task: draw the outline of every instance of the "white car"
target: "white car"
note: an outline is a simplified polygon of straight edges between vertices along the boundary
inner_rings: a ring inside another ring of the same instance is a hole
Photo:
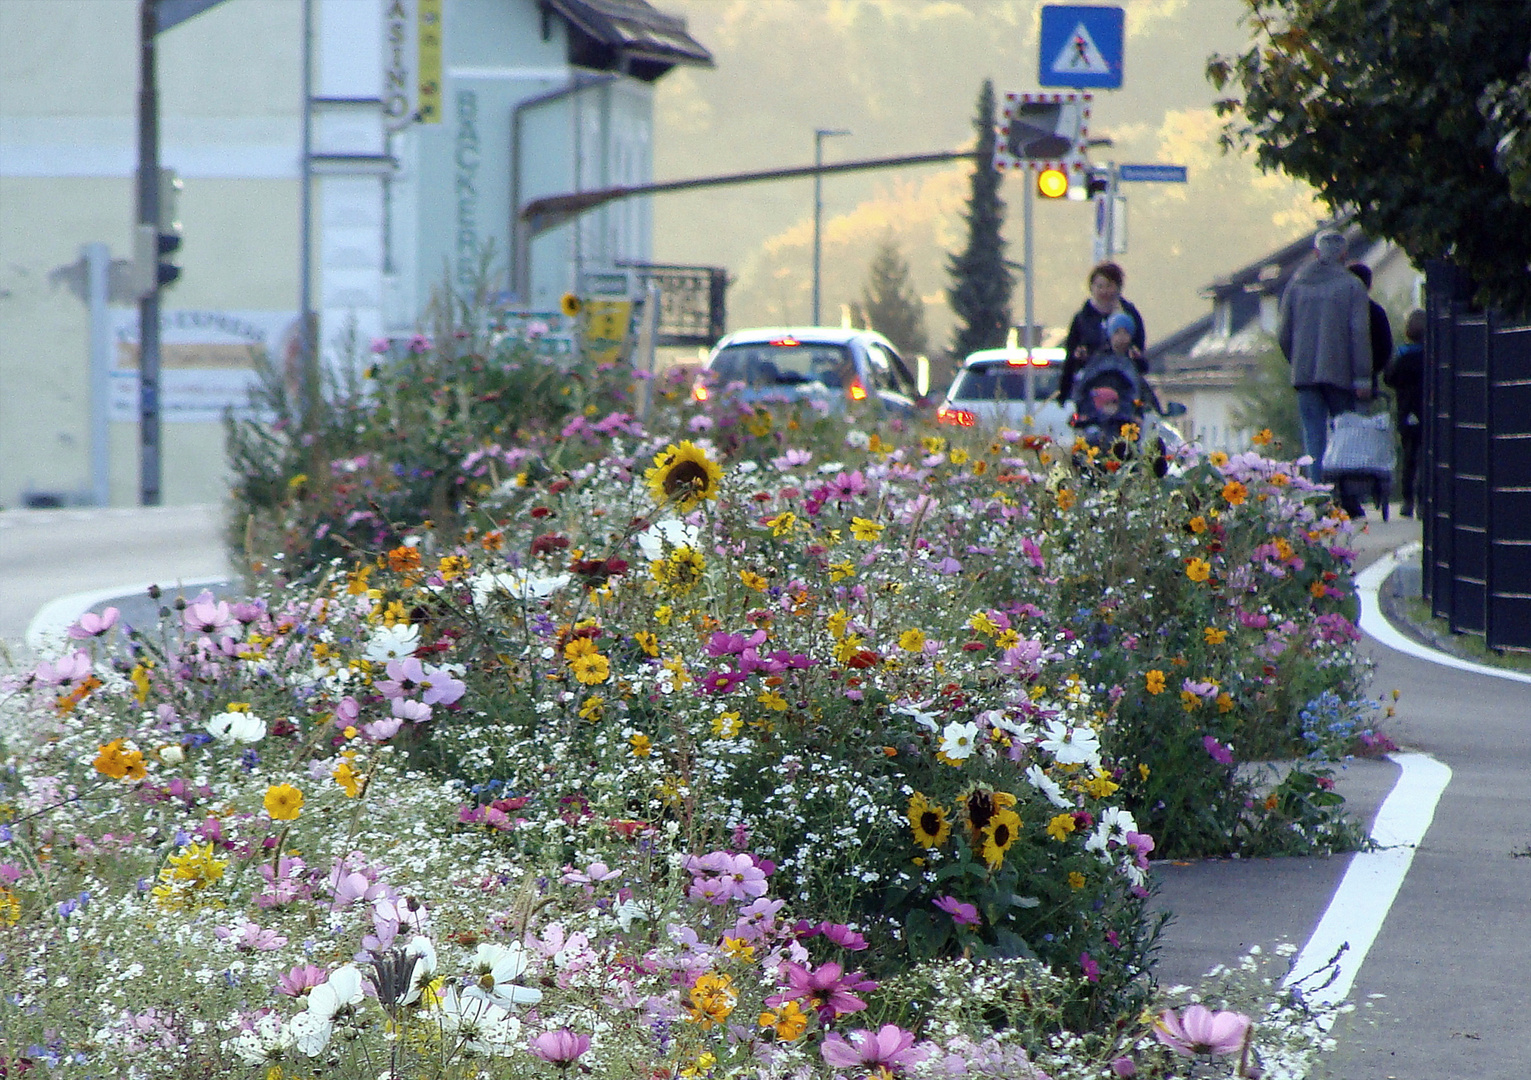
[[[1006,427],[1023,432],[1050,436],[1055,441],[1070,444],[1074,436],[1069,422],[1074,410],[1072,404],[1060,404],[1055,400],[1065,355],[1063,348],[997,348],[978,351],[967,357],[936,413],[938,423],[962,427]],[[1030,383],[1030,405],[1026,404],[1028,376]]]
[[[703,401],[720,392],[745,402],[821,400],[829,411],[840,412],[863,403],[896,414],[912,415],[918,407],[914,379],[889,340],[874,331],[817,327],[771,327],[735,331],[722,338],[711,352],[693,388],[693,399]]]

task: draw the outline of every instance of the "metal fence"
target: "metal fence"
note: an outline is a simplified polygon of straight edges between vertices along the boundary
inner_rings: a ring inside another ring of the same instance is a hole
[[[1441,262],[1427,265],[1427,332],[1425,346],[1425,427],[1422,444],[1423,594],[1437,617],[1446,619],[1454,632],[1483,634],[1489,648],[1531,649],[1531,325],[1505,323],[1496,312],[1477,310],[1469,304],[1470,285],[1452,264]]]

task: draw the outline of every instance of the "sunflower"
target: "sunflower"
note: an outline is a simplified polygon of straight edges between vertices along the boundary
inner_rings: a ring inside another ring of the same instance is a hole
[[[705,571],[705,561],[700,552],[688,546],[681,546],[672,551],[664,558],[651,564],[651,576],[674,593],[680,595],[687,593],[700,581]]]
[[[907,814],[916,842],[927,849],[941,846],[949,837],[951,826],[947,818],[945,808],[937,804],[932,804],[921,793],[916,792],[909,799]]]
[[[974,846],[979,847],[983,842],[983,835],[994,817],[1000,812],[1010,810],[1016,803],[1016,797],[1008,792],[994,791],[982,788],[976,788],[963,799],[963,806]]]
[[[982,832],[981,854],[991,871],[996,870],[1002,865],[1007,852],[1019,836],[1022,823],[1018,815],[1011,809],[1001,809],[995,811]]]
[[[565,316],[572,317],[579,315],[584,307],[580,298],[572,293],[565,293],[560,300],[560,309]]]
[[[679,445],[671,444],[654,458],[654,466],[646,471],[645,478],[650,492],[655,501],[662,504],[672,504],[681,513],[689,512],[705,500],[717,500],[721,484],[722,470],[718,464],[709,459],[705,451],[689,441],[682,441]]]

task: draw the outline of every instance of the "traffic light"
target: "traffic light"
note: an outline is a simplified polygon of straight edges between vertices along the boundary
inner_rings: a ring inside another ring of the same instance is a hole
[[[1051,167],[1038,171],[1036,185],[1038,195],[1046,199],[1055,199],[1064,198],[1068,194],[1069,184],[1066,172],[1060,168]]]
[[[136,226],[131,283],[133,293],[141,298],[175,282],[182,274],[181,268],[169,259],[182,247],[182,227],[178,215],[179,195],[184,185],[174,170],[161,168],[159,179],[159,226],[142,225]]]
[[[181,276],[182,268],[169,259],[182,247],[182,227],[178,214],[180,194],[184,186],[175,170],[161,167],[159,182],[159,228],[156,247],[157,262],[156,276],[159,287],[164,287],[173,283]]]
[[[1105,194],[1110,191],[1111,184],[1109,171],[1102,169],[1093,169],[1087,174],[1086,185],[1086,192],[1087,198]]]

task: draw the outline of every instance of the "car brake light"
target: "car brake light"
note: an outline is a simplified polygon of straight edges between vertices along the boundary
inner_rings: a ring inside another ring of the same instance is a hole
[[[941,423],[967,427],[975,426],[976,418],[971,411],[954,408],[948,405],[942,405],[937,412],[937,422]]]
[[[1007,357],[1006,362],[1007,366],[1025,366],[1026,360],[1022,357]]]
[[[1049,366],[1051,362],[1047,357],[1037,357],[1033,356],[1030,361],[1032,366],[1041,367]]]
[[[707,388],[704,384],[698,383],[693,386],[692,395],[697,402],[704,402],[708,400],[709,396],[709,392]]]
[[[857,401],[861,401],[867,399],[867,391],[859,382],[853,381],[848,388],[848,393],[851,399]]]
[[[773,340],[768,343],[772,346],[791,347],[795,347],[802,344],[797,340],[789,336],[782,338]]]

